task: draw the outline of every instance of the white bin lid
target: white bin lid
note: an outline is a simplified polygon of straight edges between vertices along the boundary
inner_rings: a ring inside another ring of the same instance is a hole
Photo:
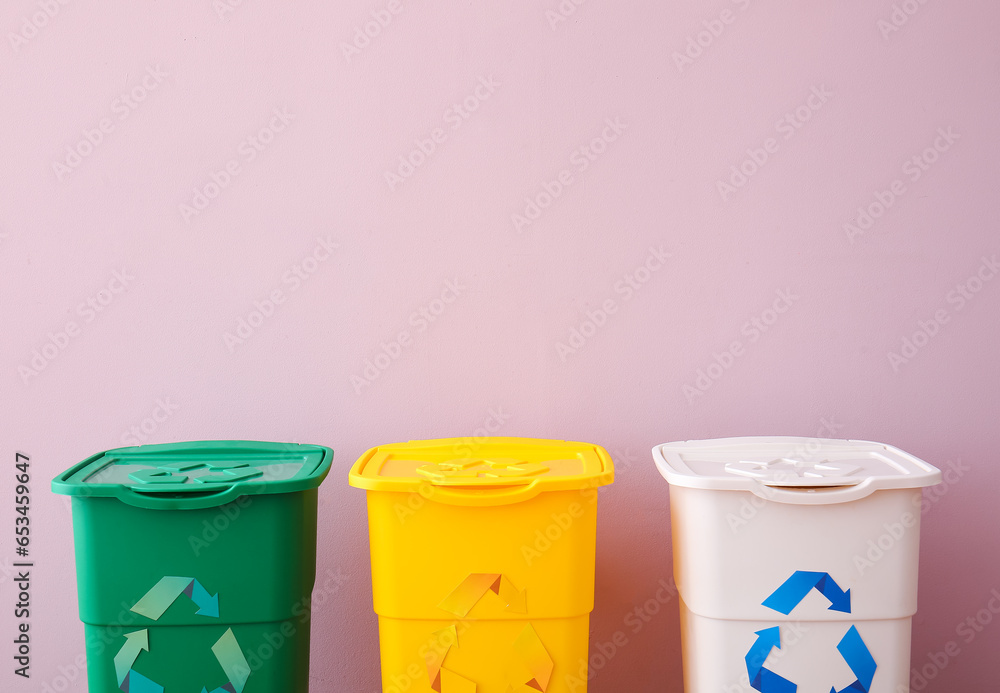
[[[916,488],[938,484],[941,479],[941,472],[931,465],[894,447],[877,442],[796,437],[737,437],[707,440],[667,443],[653,448],[653,456],[660,473],[671,485],[712,490],[748,490],[768,499],[807,504],[849,500],[864,497],[876,490]]]

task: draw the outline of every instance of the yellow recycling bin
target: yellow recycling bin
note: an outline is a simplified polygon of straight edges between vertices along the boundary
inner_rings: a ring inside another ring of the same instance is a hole
[[[490,438],[471,445],[469,439],[442,439],[381,446],[365,452],[350,471],[350,485],[367,490],[370,533],[374,607],[379,619],[383,692],[388,693],[578,693],[586,690],[589,615],[593,607],[596,530],[597,487],[613,482],[613,463],[604,448],[584,443],[514,438]]]

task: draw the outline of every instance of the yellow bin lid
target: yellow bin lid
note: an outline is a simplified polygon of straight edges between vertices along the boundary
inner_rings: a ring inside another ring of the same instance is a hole
[[[392,492],[417,492],[437,501],[462,505],[492,505],[526,500],[543,492],[586,489],[613,483],[613,461],[602,447],[588,443],[526,438],[493,437],[482,439],[457,438],[417,441],[379,446],[367,451],[353,466],[349,477],[350,485],[371,491]]]

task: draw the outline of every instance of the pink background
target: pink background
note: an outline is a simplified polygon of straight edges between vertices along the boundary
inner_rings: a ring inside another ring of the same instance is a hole
[[[348,466],[370,445],[416,438],[473,435],[489,423],[501,434],[581,439],[607,446],[619,464],[618,481],[602,492],[592,649],[624,629],[630,642],[596,673],[593,692],[681,690],[676,600],[634,634],[622,623],[671,573],[667,491],[647,451],[667,440],[747,434],[831,435],[888,441],[943,467],[961,465],[924,517],[920,611],[914,621],[913,665],[937,672],[928,654],[959,645],[927,690],[992,691],[1000,628],[994,621],[967,643],[955,629],[986,608],[1000,580],[996,535],[999,279],[991,282],[998,245],[1000,6],[988,1],[901,3],[888,2],[563,2],[566,21],[552,19],[560,3],[403,2],[386,27],[347,57],[343,49],[387,2],[283,3],[247,0],[219,16],[218,3],[10,1],[0,9],[0,154],[0,270],[2,277],[0,532],[0,688],[17,691],[86,690],[75,664],[84,644],[77,614],[68,505],[48,491],[48,479],[91,453],[125,444],[179,439],[246,438],[324,443],[336,449],[335,470],[322,489],[319,578],[341,571],[348,581],[314,613],[313,691],[375,691],[378,686],[377,628],[371,606],[364,494],[346,486]],[[27,683],[11,674],[13,474],[15,450],[33,458],[33,678]],[[182,210],[233,159],[238,172],[204,209],[186,220]],[[851,235],[844,226],[895,184],[893,205],[866,230]],[[371,383],[351,382],[404,329],[410,338]],[[524,201],[563,175],[562,191],[536,216]],[[386,179],[414,149],[412,175],[391,186]],[[251,312],[276,289],[282,301],[264,321]],[[258,325],[240,345],[226,339],[243,317]],[[324,260],[309,260],[319,237],[338,245]],[[742,163],[750,174],[725,194],[718,189]],[[459,296],[447,304],[434,301],[456,279]],[[643,271],[652,246],[671,256]],[[422,157],[415,141],[435,139],[434,151]],[[919,345],[893,364],[907,337]]]

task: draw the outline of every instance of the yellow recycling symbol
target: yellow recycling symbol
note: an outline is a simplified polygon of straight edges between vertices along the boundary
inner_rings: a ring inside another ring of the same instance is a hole
[[[466,617],[471,610],[487,593],[491,591],[498,595],[505,604],[507,611],[518,613],[527,613],[526,604],[526,591],[518,590],[509,579],[501,574],[491,573],[471,574],[437,606],[461,618]]]
[[[532,626],[528,623],[513,644],[513,652],[507,663],[506,670],[508,684],[506,693],[543,693],[547,690],[554,667],[554,663]],[[431,639],[426,667],[432,690],[438,693],[476,693],[477,687],[475,682],[445,667],[444,663],[451,649],[459,647],[457,628],[453,625],[434,633]]]
[[[508,684],[507,693],[543,693],[547,690],[554,667],[554,663],[532,626],[527,624],[512,646],[512,653],[506,666]],[[507,611],[526,614],[526,590],[519,590],[506,576],[496,573],[475,573],[470,575],[437,606],[460,618],[465,618],[476,604],[490,592],[496,594],[506,606]],[[438,693],[476,693],[476,684],[471,680],[445,667],[444,663],[451,649],[459,647],[457,627],[453,625],[433,633],[428,649],[427,671],[432,690]]]

